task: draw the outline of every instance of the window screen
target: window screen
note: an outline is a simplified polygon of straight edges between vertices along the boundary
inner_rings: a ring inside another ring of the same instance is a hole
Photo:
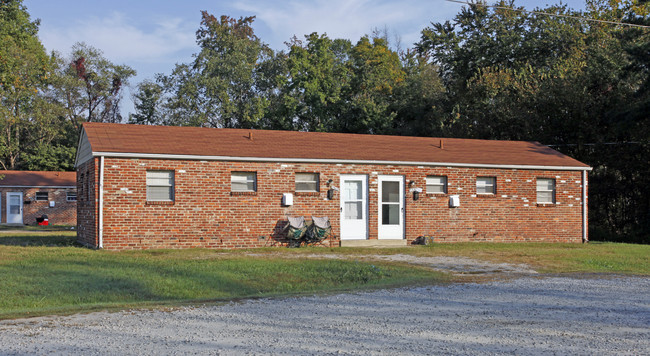
[[[447,193],[447,176],[426,176],[426,193]]]
[[[255,192],[257,187],[256,186],[256,172],[231,172],[231,190],[234,192]]]
[[[174,171],[147,171],[147,201],[174,201]]]
[[[476,192],[479,194],[495,194],[496,192],[496,178],[494,177],[477,177],[476,186]]]
[[[296,184],[295,190],[298,192],[317,192],[319,187],[319,173],[295,173],[295,186]]]
[[[539,178],[537,180],[537,203],[555,203],[555,179]]]

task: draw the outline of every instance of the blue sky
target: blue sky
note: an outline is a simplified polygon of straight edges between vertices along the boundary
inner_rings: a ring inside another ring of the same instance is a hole
[[[399,38],[403,48],[408,48],[419,39],[420,31],[433,22],[441,22],[453,18],[463,5],[440,0],[290,0],[286,1],[270,0],[234,0],[230,1],[214,0],[157,1],[153,0],[113,0],[109,1],[91,0],[25,0],[24,3],[33,19],[41,19],[39,37],[48,51],[56,50],[66,55],[74,43],[82,41],[103,51],[105,56],[114,63],[129,65],[139,73],[131,82],[131,88],[144,79],[151,78],[157,73],[170,73],[176,63],[190,62],[192,54],[199,51],[195,43],[195,32],[199,26],[201,9],[214,15],[245,16],[256,16],[254,28],[258,36],[276,50],[286,49],[284,43],[294,35],[300,37],[311,32],[326,33],[332,38],[347,38],[355,42],[363,35],[371,33],[373,28],[387,28],[393,38]],[[531,9],[560,1],[519,0],[516,4]],[[571,8],[584,9],[584,0],[564,0]],[[124,102],[124,113],[133,110],[128,90]]]

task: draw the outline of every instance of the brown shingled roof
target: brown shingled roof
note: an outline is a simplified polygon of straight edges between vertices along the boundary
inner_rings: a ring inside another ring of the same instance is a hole
[[[0,179],[0,186],[28,186],[32,187],[39,186],[76,186],[76,172],[39,171],[24,171],[4,170],[0,170],[0,177],[5,176]]]
[[[262,130],[156,126],[99,123],[85,123],[83,126],[93,152],[240,157],[303,159],[444,163],[576,167],[588,168],[587,165],[537,142],[464,139],[328,133]]]

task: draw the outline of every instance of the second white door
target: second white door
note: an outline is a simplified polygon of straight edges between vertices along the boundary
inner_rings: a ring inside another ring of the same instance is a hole
[[[404,176],[379,175],[378,180],[378,239],[404,239]]]

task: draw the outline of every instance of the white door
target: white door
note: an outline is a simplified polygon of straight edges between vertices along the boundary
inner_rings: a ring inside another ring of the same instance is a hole
[[[378,239],[404,239],[404,176],[396,176],[380,175],[378,178],[379,189],[378,187],[378,215],[379,219],[378,224]]]
[[[368,235],[367,198],[367,175],[341,175],[340,193],[341,215],[340,220],[341,229],[340,236],[342,240],[367,239]]]
[[[23,224],[23,192],[7,192],[7,215],[7,224]]]

